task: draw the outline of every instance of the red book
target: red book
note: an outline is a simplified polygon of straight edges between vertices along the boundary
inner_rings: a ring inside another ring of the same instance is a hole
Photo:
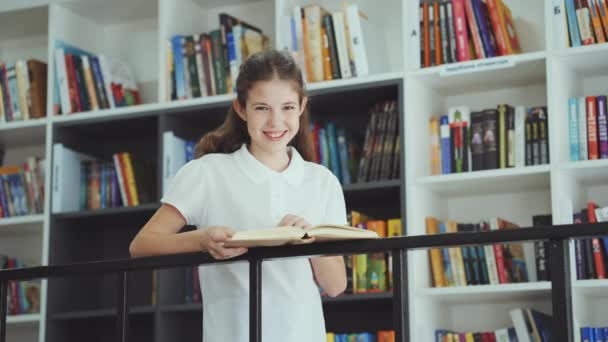
[[[65,110],[65,114],[69,113],[73,113],[82,111],[82,107],[80,101],[76,77],[76,70],[75,65],[73,61],[73,54],[65,54],[66,69],[69,94],[70,102],[72,107],[70,111]]]
[[[469,61],[471,58],[469,50],[469,44],[467,30],[467,24],[464,6],[464,0],[453,0],[453,11],[454,31],[456,35],[457,54],[457,58],[459,62],[465,61]]]
[[[424,67],[431,67],[430,57],[430,53],[429,20],[429,12],[428,14],[429,8],[428,3],[425,2],[422,6],[423,16],[423,28],[424,50]]]
[[[464,0],[464,7],[466,14],[469,27],[471,34],[471,39],[473,42],[477,59],[481,59],[486,57],[484,52],[483,47],[478,29],[478,25],[473,11],[473,6],[471,0]]]
[[[493,32],[496,40],[498,51],[498,55],[507,55],[508,53],[506,42],[507,37],[505,35],[501,27],[497,5],[496,0],[486,0],[491,23]]]
[[[592,240],[592,246],[595,264],[595,268],[598,279],[606,279],[605,268],[601,247],[601,243],[599,238],[595,237]],[[592,202],[588,202],[587,207],[588,215],[588,219],[589,223],[596,223],[597,221],[595,213],[595,209],[598,207],[596,203]],[[592,267],[592,264],[587,266]]]
[[[587,96],[586,99],[587,130],[588,144],[588,159],[590,160],[599,158],[597,128],[597,117],[596,96]]]

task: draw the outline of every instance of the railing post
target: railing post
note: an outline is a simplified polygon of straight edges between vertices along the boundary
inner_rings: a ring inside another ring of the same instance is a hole
[[[8,285],[8,280],[3,280],[5,281],[0,281],[0,342],[5,342],[6,338],[6,321],[8,313],[7,307]]]
[[[118,274],[118,298],[117,304],[118,308],[117,325],[117,342],[128,342],[128,273],[125,271]]]
[[[254,258],[249,261],[250,294],[249,315],[249,320],[250,330],[249,334],[251,342],[262,342],[261,333],[262,305],[261,301],[262,295],[262,260]]]
[[[550,240],[550,250],[549,254],[550,260],[550,273],[552,285],[552,312],[553,316],[552,337],[552,341],[561,342],[568,342],[573,341],[572,312],[571,284],[570,273],[569,244],[569,239],[557,239],[555,240]]]
[[[407,268],[407,251],[403,249],[395,249],[391,251],[392,255],[393,290],[393,326],[395,333],[396,341],[401,342],[405,342],[410,340],[409,331],[408,287]]]

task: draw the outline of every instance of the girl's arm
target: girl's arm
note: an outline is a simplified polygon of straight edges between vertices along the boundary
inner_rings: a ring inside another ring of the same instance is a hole
[[[331,256],[325,257],[315,257],[310,259],[315,279],[318,285],[326,291],[329,296],[334,297],[344,292],[347,286],[346,269],[343,256]],[[279,226],[293,226],[300,227],[304,229],[308,229],[312,227],[307,221],[302,218],[295,215],[288,214],[283,218],[279,224]]]
[[[237,256],[247,251],[243,248],[223,248],[223,242],[235,233],[229,228],[216,226],[183,233],[178,233],[186,223],[186,221],[180,212],[174,207],[164,203],[138,233],[130,244],[129,251],[132,257],[139,257],[155,255],[173,254],[202,251],[209,252],[215,259],[223,259]]]

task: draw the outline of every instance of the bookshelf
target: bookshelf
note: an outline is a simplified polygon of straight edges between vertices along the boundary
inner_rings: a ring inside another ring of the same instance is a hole
[[[554,223],[570,223],[573,210],[578,210],[590,199],[607,206],[608,173],[606,160],[569,161],[567,98],[574,96],[608,94],[608,43],[572,48],[565,47],[563,0],[525,1],[504,0],[513,13],[522,49],[522,54],[424,68],[420,68],[419,14],[418,1],[390,0],[379,6],[372,0],[352,0],[368,18],[364,28],[370,72],[367,76],[307,84],[313,118],[334,121],[363,136],[370,105],[389,97],[399,101],[402,171],[400,179],[344,186],[346,206],[386,218],[401,217],[408,235],[425,234],[425,216],[469,222],[498,215],[524,226],[531,225],[531,215],[552,213]],[[0,250],[42,265],[127,257],[130,239],[157,208],[162,195],[165,151],[164,133],[169,132],[182,139],[196,139],[219,123],[235,95],[226,94],[175,101],[167,100],[166,43],[171,36],[218,29],[218,14],[224,11],[260,27],[278,49],[285,38],[281,19],[292,14],[293,6],[309,4],[303,0],[236,0],[122,1],[4,0],[0,6],[0,60],[34,57],[48,63],[47,118],[0,124],[0,145],[5,151],[5,165],[21,163],[26,156],[37,155],[47,158],[44,214],[0,219]],[[428,119],[444,113],[452,106],[466,105],[473,109],[493,108],[500,103],[529,106],[548,105],[549,111],[550,164],[444,175],[430,175]],[[432,289],[428,253],[413,250],[408,257],[410,306],[410,325],[412,341],[432,341],[435,329],[482,331],[512,326],[508,310],[522,305],[551,312],[549,282]],[[81,210],[77,207],[53,212],[52,177],[53,148],[56,143],[99,159],[123,150],[142,155],[157,167],[153,171],[152,200],[133,207]],[[9,317],[7,341],[71,341],[73,337],[113,338],[116,290],[114,276],[91,276],[41,283],[41,314]],[[54,48],[60,39],[92,52],[119,57],[131,66],[142,96],[142,105],[52,116],[55,93]],[[183,269],[132,274],[131,341],[201,341],[201,304],[184,304]],[[366,294],[323,300],[328,330],[341,332],[390,329],[392,311],[390,294]],[[607,324],[608,284],[603,280],[576,280],[576,269],[572,266],[573,314],[576,340],[580,341],[579,326]],[[341,9],[337,1],[319,0],[330,12]]]

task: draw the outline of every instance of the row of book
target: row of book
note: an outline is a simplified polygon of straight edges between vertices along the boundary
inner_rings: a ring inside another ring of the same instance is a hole
[[[501,104],[494,108],[471,112],[469,107],[453,107],[448,110],[448,114],[440,117],[432,116],[429,123],[431,155],[431,175],[454,173],[545,164],[549,164],[548,116],[547,107],[540,106],[536,107],[513,106],[506,104]]]
[[[581,338],[581,342],[603,342],[608,341],[608,327],[581,327],[580,330]]]
[[[135,206],[155,200],[149,186],[153,180],[151,171],[155,166],[141,158],[134,158],[130,152],[121,152],[112,154],[112,161],[92,159],[85,159],[80,162],[80,210],[86,209],[90,210],[104,208],[110,208],[128,206]]]
[[[551,342],[552,316],[538,310],[527,308],[517,308],[509,311],[514,327],[500,329],[488,332],[454,332],[447,330],[435,330],[435,342],[472,342],[476,341],[487,342],[508,342],[512,341],[525,342]]]
[[[392,330],[383,330],[376,333],[367,332],[357,333],[345,333],[341,334],[330,332],[326,332],[326,341],[329,342],[395,342],[395,332]]]
[[[221,94],[232,93],[236,91],[236,81],[240,66],[250,55],[269,48],[270,44],[269,38],[257,27],[225,13],[219,13],[220,28],[205,33],[186,35],[175,35],[167,42],[167,78],[169,82],[166,95],[170,100],[194,98]]]
[[[544,270],[546,266],[545,256],[538,249],[545,246],[529,242],[524,243],[499,243],[495,244],[429,249],[429,255],[432,283],[434,287],[462,286],[473,285],[530,282],[549,279]],[[460,232],[481,232],[506,229],[519,229],[518,224],[496,217],[476,223],[458,223],[454,221],[440,222],[434,217],[427,217],[425,221],[427,234],[451,233]]]
[[[565,0],[566,18],[568,33],[568,46],[573,47],[584,45],[589,45],[599,43],[604,43],[608,38],[608,3],[604,0]]]
[[[46,105],[47,63],[34,59],[23,60],[19,59],[13,63],[0,63],[0,123],[40,118],[46,116]]]
[[[608,265],[608,236],[603,236],[584,239],[575,239],[575,255],[577,279],[605,279],[607,270],[605,265]],[[577,213],[573,213],[573,223],[585,223],[608,222],[608,207],[599,207],[594,201],[589,201],[586,208]]]
[[[371,253],[365,254],[348,255],[344,257],[347,270],[347,287],[344,293],[368,293],[392,291],[393,286],[392,281],[392,255],[389,253]],[[354,210],[348,213],[349,224],[352,226],[376,231],[380,237],[390,237],[403,235],[402,223],[400,218],[396,218],[387,220],[377,220],[370,216]]]
[[[420,25],[421,67],[427,67],[438,65],[513,54],[521,52],[518,36],[510,9],[500,0],[420,0]]]
[[[400,155],[399,110],[397,100],[387,100],[373,106],[370,110],[370,119],[365,131],[365,136],[359,159],[357,174],[356,178],[358,183],[392,179],[399,179],[401,171],[400,166],[401,159]]]
[[[313,122],[311,125],[311,132],[314,143],[315,155],[314,161],[326,167],[337,177],[341,184],[345,185],[354,183],[356,175],[356,163],[358,159],[356,144],[348,137],[345,129],[341,127],[337,127],[334,122],[327,122],[324,127],[320,122]]]
[[[31,314],[40,312],[40,280],[31,280],[29,281],[8,281],[8,288],[7,313],[9,315]],[[27,267],[27,265],[21,259],[5,255],[0,254],[0,269],[11,269]]]
[[[309,83],[337,79],[341,79],[369,75],[369,69],[365,41],[363,33],[362,14],[356,4],[347,4],[343,2],[342,11],[330,12],[318,4],[312,4],[304,6],[295,6],[291,16],[282,16],[281,24],[285,37],[282,43],[284,49],[290,51],[300,66],[306,81]]]
[[[570,150],[570,161],[584,160],[603,159],[608,158],[608,126],[607,103],[607,96],[603,95],[601,96],[590,96],[575,98],[569,98],[568,103],[569,136]]]
[[[45,181],[44,169],[45,159],[34,156],[28,157],[22,165],[17,165],[0,167],[0,217],[8,217],[19,216],[42,213],[44,206],[44,179]]]
[[[62,41],[56,41],[54,53],[56,77],[53,104],[54,114],[65,114],[120,107],[141,104],[142,100],[134,77],[131,68],[127,63],[116,58],[107,56],[103,54],[94,54]]]
[[[193,266],[191,267],[186,267],[184,273],[185,279],[185,285],[184,289],[185,291],[185,304],[197,303],[202,303],[201,296],[200,282],[199,277],[198,266]]]

